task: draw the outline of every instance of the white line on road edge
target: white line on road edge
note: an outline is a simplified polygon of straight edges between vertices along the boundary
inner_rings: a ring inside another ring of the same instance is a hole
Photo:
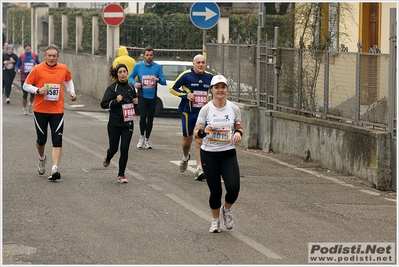
[[[258,243],[244,235],[236,231],[228,231],[228,233],[249,246],[258,251],[264,255],[269,258],[276,259],[282,259],[281,257],[272,251],[268,249],[262,245]],[[164,194],[168,197],[174,201],[207,221],[209,221],[210,215],[207,214],[186,202],[175,195],[173,194]]]
[[[382,194],[368,190],[362,189],[358,191],[360,191],[374,196],[379,196]]]

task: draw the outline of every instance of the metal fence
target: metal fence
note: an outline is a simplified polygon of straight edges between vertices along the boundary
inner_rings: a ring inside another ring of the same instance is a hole
[[[261,69],[257,69],[254,58],[256,46],[242,44],[220,43],[218,44],[207,44],[207,62],[211,72],[224,74],[228,78],[229,88],[229,99],[242,102],[255,104],[262,108],[278,110],[328,119],[334,119],[362,126],[368,126],[388,129],[389,68],[390,55],[386,54],[374,53],[359,53],[320,51],[302,49],[270,47],[266,44],[261,46],[257,57]]]

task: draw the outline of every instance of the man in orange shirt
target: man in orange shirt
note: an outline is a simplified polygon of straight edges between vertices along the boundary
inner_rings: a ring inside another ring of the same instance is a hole
[[[52,149],[52,160],[53,166],[49,178],[50,182],[61,178],[58,168],[62,152],[62,139],[64,120],[64,100],[63,83],[64,83],[72,101],[76,101],[77,98],[74,90],[74,86],[71,73],[65,64],[58,63],[59,55],[59,48],[55,45],[49,45],[45,51],[45,61],[39,64],[32,69],[23,86],[24,90],[31,93],[35,93],[34,105],[33,106],[35,124],[37,136],[36,147],[39,154],[39,161],[37,170],[41,176],[45,173],[45,165],[47,157],[45,154],[45,146],[47,139],[47,135],[48,125],[50,125],[53,148]]]

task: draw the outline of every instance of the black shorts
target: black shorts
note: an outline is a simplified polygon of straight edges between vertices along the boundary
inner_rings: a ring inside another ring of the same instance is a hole
[[[37,136],[37,141],[38,145],[42,146],[46,144],[48,132],[48,125],[50,125],[51,135],[53,147],[62,147],[62,140],[64,121],[64,113],[58,114],[53,114],[34,112],[34,119]]]

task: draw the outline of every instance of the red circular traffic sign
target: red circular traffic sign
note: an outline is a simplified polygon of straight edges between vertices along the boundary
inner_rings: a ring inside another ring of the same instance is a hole
[[[104,22],[110,26],[116,26],[120,25],[123,21],[125,16],[123,8],[120,5],[116,4],[110,4],[106,6],[105,6],[102,12],[102,17],[104,21]]]

